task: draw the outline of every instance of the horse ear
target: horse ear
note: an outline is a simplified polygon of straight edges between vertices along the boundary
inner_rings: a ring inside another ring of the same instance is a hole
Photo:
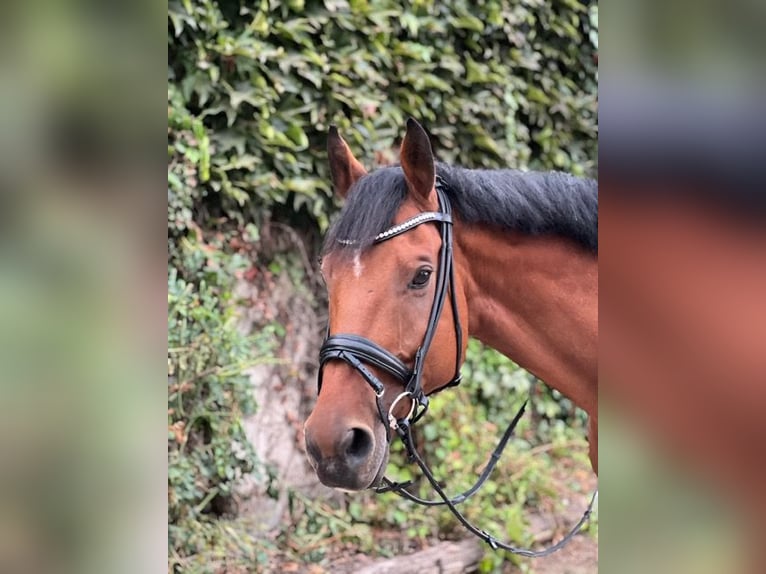
[[[339,195],[343,198],[345,198],[350,188],[356,181],[367,173],[365,169],[354,157],[348,146],[339,133],[335,125],[331,125],[329,129],[327,144],[328,155],[330,166],[331,175],[335,191]]]
[[[420,201],[426,205],[436,204],[436,199],[434,194],[435,174],[434,159],[428,135],[419,123],[414,118],[409,118],[407,122],[407,131],[402,143],[400,156],[401,166],[411,191]]]

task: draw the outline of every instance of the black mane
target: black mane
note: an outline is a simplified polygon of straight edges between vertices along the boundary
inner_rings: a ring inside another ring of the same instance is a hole
[[[444,190],[460,220],[468,224],[486,224],[531,235],[554,235],[572,239],[593,253],[598,252],[598,202],[596,181],[572,176],[559,172],[524,172],[510,169],[496,170],[470,170],[437,163],[437,174],[445,183]],[[329,230],[323,248],[324,253],[350,247],[364,249],[372,243],[374,236],[391,226],[394,218],[407,193],[402,167],[394,166],[377,169],[359,180],[352,188],[338,219]]]

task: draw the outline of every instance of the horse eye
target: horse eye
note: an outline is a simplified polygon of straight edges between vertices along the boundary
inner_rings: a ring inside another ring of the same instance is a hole
[[[410,283],[409,287],[415,289],[419,289],[424,287],[428,284],[432,271],[430,268],[420,268],[415,274],[413,278]]]

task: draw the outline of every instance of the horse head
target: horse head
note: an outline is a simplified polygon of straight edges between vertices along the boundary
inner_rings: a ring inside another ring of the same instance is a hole
[[[452,265],[451,245],[445,248],[445,237],[451,243],[451,217],[445,213],[437,191],[434,160],[428,136],[417,122],[410,118],[401,147],[401,165],[383,168],[367,173],[334,127],[329,132],[328,153],[335,192],[345,200],[344,209],[326,237],[321,266],[329,297],[328,339],[323,348],[318,400],[304,428],[308,457],[322,483],[329,486],[351,490],[366,489],[379,483],[386,468],[391,434],[388,421],[406,417],[424,397],[455,380],[466,349],[458,318],[467,319],[465,292]]]

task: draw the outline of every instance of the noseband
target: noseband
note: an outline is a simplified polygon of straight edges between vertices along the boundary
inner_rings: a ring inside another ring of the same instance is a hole
[[[456,353],[455,376],[437,390],[459,384],[462,349],[462,330],[459,318],[454,279],[451,205],[443,190],[444,182],[437,176],[435,187],[440,211],[421,213],[378,234],[372,243],[377,244],[402,234],[424,223],[437,221],[441,226],[441,243],[434,298],[422,344],[418,349],[411,369],[393,354],[373,341],[355,334],[328,334],[319,353],[318,393],[321,389],[324,366],[331,360],[342,360],[355,369],[375,392],[377,409],[389,443],[393,429],[404,443],[410,460],[415,461],[440,499],[424,500],[405,490],[412,482],[398,483],[383,478],[383,486],[377,487],[376,492],[393,492],[418,504],[426,506],[446,506],[457,519],[473,534],[485,541],[490,547],[529,557],[546,556],[565,546],[589,518],[597,495],[595,491],[586,510],[580,519],[560,541],[542,550],[533,550],[515,547],[501,541],[470,523],[456,507],[478,491],[496,465],[515,427],[525,410],[526,402],[521,407],[510,423],[475,484],[463,493],[453,497],[447,495],[415,448],[410,426],[419,420],[427,410],[429,402],[421,383],[425,359],[435,334],[448,292],[451,301],[456,339]],[[364,365],[371,365],[389,374],[404,385],[404,390],[393,401],[386,412],[382,400],[385,393],[385,386],[374,373]],[[411,400],[411,406],[407,417],[397,418],[393,413],[400,400]]]
[[[381,243],[404,233],[424,223],[436,222],[441,225],[441,243],[434,298],[431,308],[427,326],[422,343],[415,353],[414,363],[411,369],[393,354],[373,341],[355,334],[336,334],[327,336],[321,348],[319,358],[318,393],[321,389],[324,366],[328,361],[338,359],[344,361],[357,371],[375,392],[378,411],[390,442],[390,430],[396,430],[398,423],[393,413],[394,409],[401,400],[409,398],[412,402],[409,419],[413,423],[420,419],[427,409],[429,401],[422,387],[423,366],[439,322],[445,301],[449,291],[456,337],[456,360],[454,377],[438,389],[460,384],[460,361],[462,353],[462,330],[459,318],[456,294],[454,284],[452,225],[451,205],[442,188],[441,180],[437,178],[436,189],[440,211],[432,212],[423,212],[378,234],[374,240],[374,244]],[[403,384],[403,392],[393,400],[387,414],[382,403],[385,387],[378,377],[364,365],[371,365],[387,373]]]

